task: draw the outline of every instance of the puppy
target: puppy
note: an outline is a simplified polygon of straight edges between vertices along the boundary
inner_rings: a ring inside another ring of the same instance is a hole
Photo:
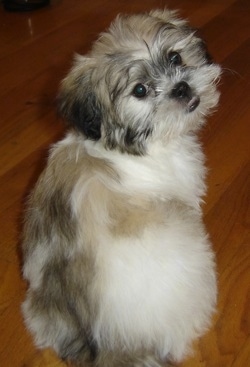
[[[23,246],[24,259],[23,274],[29,283],[29,287],[23,309],[25,320],[39,348],[51,347],[65,360],[84,366],[89,363],[101,367],[157,367],[183,360],[193,340],[205,332],[215,308],[217,291],[214,257],[203,223],[200,205],[205,191],[204,177],[205,173],[203,153],[196,136],[206,117],[217,104],[219,96],[216,86],[221,68],[210,61],[203,42],[184,20],[179,19],[175,11],[157,10],[146,14],[118,17],[107,31],[101,35],[88,55],[76,57],[74,66],[62,83],[59,99],[59,110],[71,127],[65,138],[52,147],[47,166],[31,195],[26,216]]]

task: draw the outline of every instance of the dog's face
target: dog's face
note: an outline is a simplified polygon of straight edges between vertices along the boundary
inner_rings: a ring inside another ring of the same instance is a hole
[[[215,88],[220,74],[220,68],[211,62],[203,42],[187,24],[186,22],[177,18],[175,12],[157,10],[147,14],[123,17],[118,17],[107,32],[102,34],[98,41],[94,45],[90,54],[85,57],[78,56],[71,71],[63,82],[59,100],[61,112],[66,119],[85,135],[86,139],[99,140],[108,149],[118,149],[122,152],[139,155],[146,154],[148,143],[158,140],[166,141],[174,136],[195,131],[202,125],[205,116],[217,105],[219,94]]]

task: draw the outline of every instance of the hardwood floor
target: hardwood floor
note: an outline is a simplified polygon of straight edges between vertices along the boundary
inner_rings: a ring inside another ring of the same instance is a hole
[[[48,146],[62,136],[64,129],[56,114],[55,100],[59,84],[69,67],[74,52],[85,53],[97,36],[119,12],[133,13],[166,6],[180,9],[181,15],[189,18],[192,25],[200,28],[216,61],[223,65],[224,73],[220,88],[222,94],[219,109],[209,120],[201,136],[207,157],[207,164],[210,169],[208,179],[208,193],[204,207],[205,221],[211,237],[217,257],[219,288],[218,310],[211,330],[195,344],[195,353],[179,366],[184,367],[250,367],[250,295],[249,291],[250,279],[249,190],[250,154],[250,71],[250,0],[158,0],[116,0],[96,0],[92,1],[60,0],[51,2],[51,6],[29,13],[7,13],[0,7],[0,180],[0,365],[4,367],[57,367],[65,365],[50,351],[37,351],[34,347],[29,333],[25,330],[20,312],[20,304],[24,297],[26,286],[21,277],[20,266],[20,245],[22,214],[24,199],[40,173],[46,160]]]

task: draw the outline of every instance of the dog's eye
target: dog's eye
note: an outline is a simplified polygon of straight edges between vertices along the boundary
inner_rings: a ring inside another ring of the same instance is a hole
[[[172,52],[170,52],[168,56],[170,64],[176,66],[180,66],[182,63],[182,59],[179,53],[174,51]]]
[[[142,98],[146,96],[147,94],[147,87],[142,84],[138,84],[134,87],[133,91],[133,95],[138,98]]]

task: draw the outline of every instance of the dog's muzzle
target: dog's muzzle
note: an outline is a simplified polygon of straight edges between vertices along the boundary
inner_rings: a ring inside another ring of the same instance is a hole
[[[187,82],[184,81],[177,83],[172,90],[169,97],[177,100],[183,103],[187,106],[187,110],[188,112],[192,112],[196,109],[200,102],[200,98],[197,96],[195,96],[191,88]]]

